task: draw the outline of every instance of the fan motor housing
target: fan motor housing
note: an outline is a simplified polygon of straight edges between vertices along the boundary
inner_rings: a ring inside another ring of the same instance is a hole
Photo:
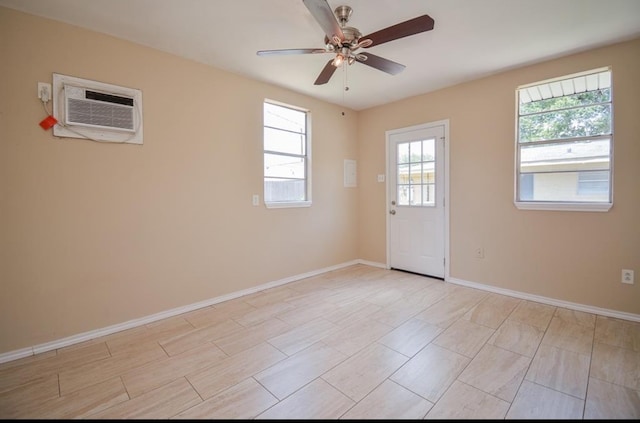
[[[342,41],[342,44],[345,45],[353,46],[357,45],[359,40],[362,36],[361,32],[357,29],[353,27],[341,27],[342,31],[344,35],[344,41]],[[325,44],[331,44],[336,46],[326,35],[324,39]]]

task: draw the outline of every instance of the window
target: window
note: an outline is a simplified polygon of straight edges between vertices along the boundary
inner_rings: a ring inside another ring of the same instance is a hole
[[[264,107],[264,200],[267,207],[304,207],[311,205],[310,185],[309,116],[309,112],[301,109],[265,101]]]
[[[578,176],[578,195],[602,195],[608,193],[609,185],[609,172],[605,171],[594,171],[590,172],[580,172]]]
[[[397,184],[398,206],[426,206],[431,207],[435,206],[435,138],[423,140],[406,142],[401,142],[397,144]]]
[[[611,69],[605,68],[519,87],[516,92],[518,111],[517,122],[516,207],[524,209],[577,210],[607,211],[612,205],[612,150],[613,142]]]

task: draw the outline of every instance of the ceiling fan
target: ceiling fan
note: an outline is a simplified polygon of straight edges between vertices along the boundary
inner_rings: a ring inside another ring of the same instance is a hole
[[[400,73],[406,66],[369,53],[357,52],[361,48],[368,48],[408,36],[432,30],[434,26],[434,21],[429,15],[423,15],[374,32],[363,37],[360,31],[353,27],[346,26],[352,14],[352,8],[348,6],[339,6],[333,11],[326,0],[302,0],[325,33],[324,42],[325,48],[308,48],[265,50],[258,51],[257,55],[263,56],[270,55],[309,54],[331,53],[335,55],[325,66],[315,81],[314,85],[320,85],[325,84],[329,81],[336,69],[345,63],[349,65],[358,62],[392,75]]]

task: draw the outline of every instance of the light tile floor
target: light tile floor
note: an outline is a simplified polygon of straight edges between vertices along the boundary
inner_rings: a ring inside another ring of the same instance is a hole
[[[640,323],[570,310],[454,285],[426,277],[362,265],[355,265],[79,344],[0,365],[0,419],[131,419],[135,418],[224,419],[640,419]]]

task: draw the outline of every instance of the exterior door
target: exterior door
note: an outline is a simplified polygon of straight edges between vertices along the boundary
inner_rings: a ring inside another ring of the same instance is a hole
[[[390,268],[441,278],[445,277],[445,205],[444,156],[445,128],[444,124],[424,125],[387,132],[388,180],[388,264]]]

